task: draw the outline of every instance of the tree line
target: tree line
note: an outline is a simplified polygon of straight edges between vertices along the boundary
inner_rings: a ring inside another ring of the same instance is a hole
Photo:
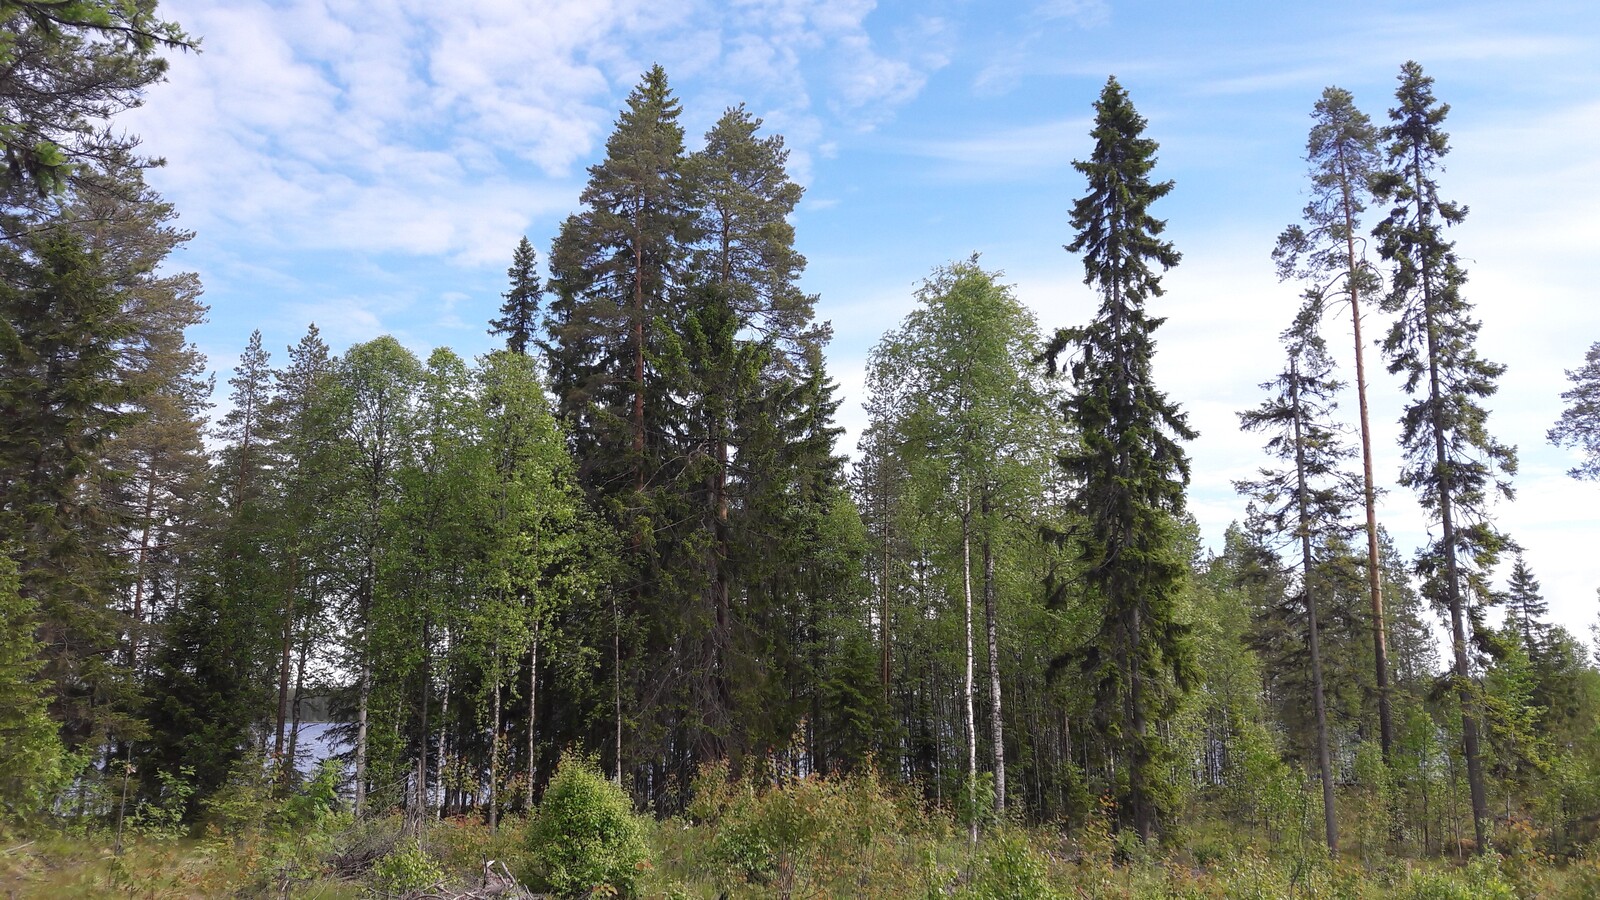
[[[441,347],[423,360],[389,336],[334,351],[313,327],[279,358],[252,334],[211,421],[212,381],[184,330],[204,317],[198,280],[164,265],[188,236],[144,180],[135,141],[99,126],[162,75],[161,53],[192,42],[148,7],[86,2],[3,4],[7,83],[0,342],[0,513],[7,541],[0,565],[1,792],[8,815],[112,818],[185,784],[185,815],[204,819],[209,797],[264,769],[286,793],[302,779],[306,719],[331,717],[347,763],[354,810],[497,817],[534,807],[563,751],[584,747],[646,809],[682,812],[703,766],[774,781],[873,767],[979,830],[1002,816],[1077,823],[1105,811],[1120,833],[1144,843],[1197,816],[1282,830],[1311,815],[1328,847],[1398,845],[1426,854],[1490,846],[1497,821],[1530,820],[1557,851],[1591,838],[1600,809],[1600,671],[1579,638],[1552,624],[1535,575],[1490,516],[1492,496],[1510,494],[1517,454],[1492,436],[1486,404],[1504,367],[1478,356],[1464,268],[1446,232],[1467,210],[1440,195],[1447,109],[1415,62],[1403,66],[1386,126],[1375,126],[1346,91],[1330,87],[1315,104],[1307,150],[1311,202],[1271,252],[1300,295],[1285,311],[1281,365],[1240,427],[1263,434],[1268,464],[1238,486],[1249,511],[1208,554],[1184,505],[1194,428],[1151,376],[1165,272],[1182,262],[1152,208],[1176,186],[1155,176],[1158,146],[1116,78],[1102,89],[1067,244],[1099,306],[1085,323],[1045,328],[978,256],[936,267],[916,291],[916,308],[872,350],[865,427],[852,464],[839,452],[836,390],[790,219],[804,190],[789,177],[784,141],[741,105],[729,109],[690,151],[665,71],[654,66],[633,90],[544,266],[525,237],[512,253],[502,305],[488,327],[504,346],[472,361]],[[1389,541],[1377,514],[1363,326],[1382,314],[1381,356],[1406,397],[1398,487],[1416,492],[1437,537],[1408,558]],[[1593,348],[1550,439],[1586,454],[1573,476],[1595,478],[1597,363]],[[1323,330],[1351,322],[1356,421],[1339,412],[1338,357]],[[1443,658],[1431,635],[1431,610],[1449,627]],[[1509,553],[1509,589],[1491,578]]]

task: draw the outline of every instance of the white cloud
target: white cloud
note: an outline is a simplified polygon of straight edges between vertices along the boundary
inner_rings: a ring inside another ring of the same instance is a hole
[[[396,0],[354,7],[317,0],[294,0],[278,7],[261,1],[175,0],[162,10],[204,38],[204,53],[174,59],[168,84],[125,123],[172,163],[154,179],[204,237],[282,247],[326,247],[444,257],[472,265],[499,258],[532,219],[574,205],[579,163],[592,158],[629,86],[654,60],[666,64],[675,82],[700,76],[728,86],[727,103],[745,99],[789,139],[797,172],[804,177],[830,126],[871,127],[921,91],[927,72],[947,61],[930,40],[913,41],[906,57],[885,53],[864,24],[874,5],[864,0],[753,0],[725,10],[707,0],[553,0],[534,9],[514,0],[464,0],[452,4]],[[818,87],[830,95],[835,123],[827,123],[809,98]],[[924,38],[941,30],[931,18],[918,26]],[[708,122],[719,109],[690,112]]]

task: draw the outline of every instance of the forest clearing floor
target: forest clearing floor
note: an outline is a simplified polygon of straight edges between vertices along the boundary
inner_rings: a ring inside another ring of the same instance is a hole
[[[988,823],[975,849],[962,823],[870,778],[804,779],[758,793],[739,783],[698,796],[682,816],[663,819],[636,815],[584,832],[606,812],[587,800],[565,808],[574,825],[551,821],[550,798],[532,820],[508,815],[493,831],[476,815],[428,822],[419,845],[413,823],[397,815],[357,822],[336,812],[298,829],[274,828],[271,811],[229,831],[129,830],[117,855],[113,831],[0,833],[0,895],[9,898],[139,897],[144,898],[272,897],[473,900],[492,897],[623,897],[710,900],[741,898],[962,898],[966,900],[1067,900],[1071,898],[1383,898],[1426,900],[1600,897],[1600,862],[1590,853],[1560,862],[1532,852],[1457,859],[1413,859],[1350,846],[1333,860],[1312,840],[1205,821],[1182,826],[1168,835],[1172,850],[1144,850],[1115,836],[1102,817],[1073,829]]]

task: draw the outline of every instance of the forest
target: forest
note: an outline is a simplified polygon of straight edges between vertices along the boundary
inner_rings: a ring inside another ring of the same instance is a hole
[[[1117,78],[1103,82],[1074,204],[1053,227],[1100,305],[1087,321],[1041,321],[979,255],[932,265],[906,318],[876,342],[866,378],[868,423],[854,448],[841,446],[840,397],[792,223],[801,196],[783,138],[738,104],[697,140],[660,65],[636,82],[551,247],[512,247],[490,353],[470,360],[442,346],[422,358],[392,336],[334,348],[314,326],[281,351],[255,333],[221,385],[187,332],[206,317],[199,279],[170,258],[192,236],[143,177],[154,161],[116,123],[196,41],[144,0],[0,0],[0,231],[0,884],[10,896],[765,897],[1588,897],[1600,895],[1600,645],[1553,623],[1537,575],[1491,513],[1513,491],[1517,451],[1496,438],[1490,405],[1504,367],[1480,355],[1466,266],[1448,231],[1468,214],[1445,175],[1448,107],[1419,63],[1403,63],[1386,111],[1370,117],[1338,86],[1310,100],[1304,214],[1266,248],[1293,293],[1258,403],[1237,417],[1261,442],[1259,473],[1236,484],[1245,513],[1212,552],[1185,504],[1194,427],[1151,374],[1167,273],[1184,259],[1165,235],[1157,144]],[[1586,503],[1600,475],[1600,340],[1573,366],[1549,440],[1574,452],[1572,503]],[[1368,395],[1403,395],[1400,471],[1375,470]],[[1397,547],[1378,512],[1380,492],[1409,492],[1429,515],[1431,543]]]

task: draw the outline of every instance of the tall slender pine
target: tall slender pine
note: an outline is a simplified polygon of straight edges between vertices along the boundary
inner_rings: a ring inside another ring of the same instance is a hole
[[[1358,231],[1373,177],[1379,170],[1378,133],[1367,116],[1355,106],[1352,94],[1338,87],[1328,87],[1313,109],[1314,124],[1308,136],[1307,153],[1313,194],[1303,213],[1304,224],[1291,225],[1281,234],[1273,253],[1281,278],[1297,277],[1310,283],[1307,297],[1321,308],[1343,297],[1350,303],[1363,470],[1363,498],[1366,518],[1367,556],[1366,576],[1372,615],[1375,678],[1381,746],[1385,761],[1391,757],[1394,735],[1376,508],[1361,302],[1380,288],[1379,276],[1365,258],[1365,241]]]

